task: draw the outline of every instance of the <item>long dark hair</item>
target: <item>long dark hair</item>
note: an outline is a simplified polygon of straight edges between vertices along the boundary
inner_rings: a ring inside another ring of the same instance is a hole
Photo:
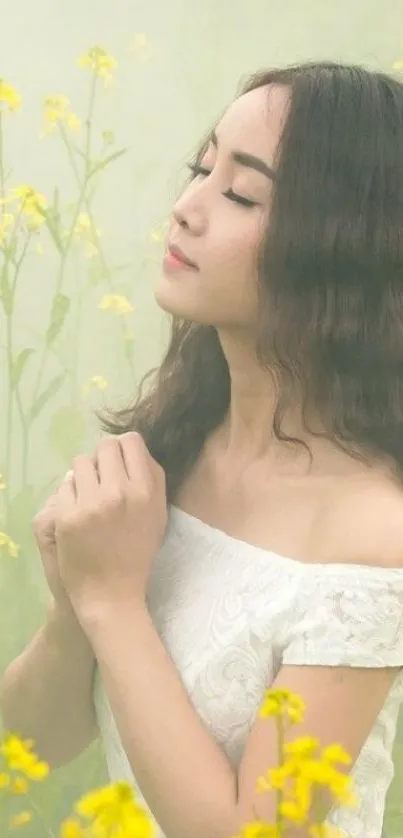
[[[323,61],[258,72],[249,77],[238,95],[272,83],[290,86],[291,103],[276,159],[277,176],[269,222],[259,253],[259,325],[256,348],[258,361],[275,374],[280,386],[273,427],[277,439],[289,439],[280,426],[296,384],[302,396],[304,414],[309,402],[323,418],[327,438],[355,457],[369,463],[373,457],[388,460],[398,479],[403,482],[403,85],[391,76],[357,67]],[[215,327],[171,316],[170,342],[160,365],[143,376],[135,403],[122,409],[95,411],[103,430],[114,435],[133,429],[141,434],[149,450],[166,471],[167,503],[172,503],[181,484],[197,460],[206,438],[224,421],[230,402],[230,372]],[[199,164],[207,147],[209,132],[199,145],[192,163]],[[149,376],[154,377],[146,395],[142,393]]]

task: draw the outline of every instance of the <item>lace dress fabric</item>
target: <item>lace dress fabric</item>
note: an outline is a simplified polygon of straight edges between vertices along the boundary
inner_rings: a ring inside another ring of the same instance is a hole
[[[239,766],[248,735],[266,689],[274,680],[282,664],[369,667],[403,667],[403,570],[347,564],[307,564],[240,541],[171,505],[165,539],[153,565],[148,592],[148,605],[155,626],[178,671],[195,708],[208,730],[224,750],[235,769]],[[392,755],[399,709],[403,698],[403,669],[397,677],[351,772],[360,804],[355,809],[339,806],[332,810],[326,821],[344,832],[350,838],[381,838],[386,795],[394,774]],[[97,669],[94,685],[94,700],[110,781],[125,780],[135,787],[139,798],[146,806],[124,751],[103,684]],[[154,819],[158,838],[166,837]]]

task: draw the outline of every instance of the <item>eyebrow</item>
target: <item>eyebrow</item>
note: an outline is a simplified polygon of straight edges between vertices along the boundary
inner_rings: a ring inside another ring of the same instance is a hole
[[[276,172],[261,159],[245,152],[238,150],[233,150],[231,153],[231,158],[235,162],[247,167],[254,169],[272,180],[276,180]],[[218,138],[216,132],[213,130],[209,138],[213,145],[218,149]]]

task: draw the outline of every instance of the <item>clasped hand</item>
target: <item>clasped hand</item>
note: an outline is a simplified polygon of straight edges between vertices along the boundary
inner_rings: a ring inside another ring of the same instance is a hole
[[[55,512],[55,534],[60,575],[75,612],[82,623],[103,613],[103,609],[113,609],[139,601],[144,604],[149,576],[153,561],[163,541],[167,520],[166,483],[164,470],[151,456],[140,434],[130,431],[119,436],[109,435],[102,438],[97,448],[95,461],[88,456],[80,455],[74,458],[72,476],[62,483],[56,495]]]

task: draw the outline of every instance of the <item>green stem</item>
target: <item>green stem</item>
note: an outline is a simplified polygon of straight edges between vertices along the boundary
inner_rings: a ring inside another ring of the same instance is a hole
[[[13,425],[13,399],[11,386],[13,363],[13,302],[19,273],[26,254],[30,239],[30,232],[26,238],[21,254],[18,260],[15,264],[15,269],[11,292],[11,309],[9,314],[6,314],[6,354],[9,386],[8,393],[7,411],[6,420],[6,449],[5,470],[7,483],[4,497],[6,505],[6,510],[5,514],[7,526],[10,509],[10,486],[11,464],[11,436]],[[14,239],[12,239],[9,246],[8,253],[3,270],[8,271],[8,267],[11,260],[10,255],[13,249]],[[21,212],[16,221],[16,228],[21,215]],[[22,420],[24,425],[24,415],[22,410]],[[14,237],[16,237],[16,233],[14,228]],[[18,386],[15,391],[18,393]],[[21,402],[19,402],[21,411]]]
[[[278,767],[282,767],[284,760],[284,727],[282,715],[281,714],[275,718],[277,718],[277,736],[278,758]],[[280,834],[282,834],[283,826],[283,816],[280,812],[280,807],[283,800],[283,793],[282,789],[277,789],[276,821],[276,825],[278,828]]]
[[[91,167],[91,150],[92,128],[92,122],[94,114],[95,101],[97,81],[97,76],[94,71],[90,91],[88,114],[88,117],[86,121],[86,135],[85,158],[85,177],[87,181],[90,177]]]
[[[94,113],[97,79],[96,74],[93,74],[90,91],[88,114],[86,122],[87,129],[86,134],[86,138],[85,159],[84,164],[85,168],[83,182],[78,176],[78,185],[80,190],[75,212],[68,236],[61,259],[57,282],[56,293],[59,293],[62,283],[67,259],[73,239],[76,223],[82,207],[85,203],[87,186],[90,174],[91,164],[91,125]],[[32,403],[34,403],[40,388],[41,382],[45,367],[45,362],[48,350],[46,342],[43,347],[39,370],[34,390]],[[66,141],[67,137],[62,123],[59,123],[61,134],[70,153],[70,144]],[[74,168],[76,168],[74,160]]]
[[[51,838],[56,838],[56,837],[53,831],[50,827],[46,822],[41,811],[36,805],[34,801],[26,791],[25,795],[32,809],[35,813],[43,825],[47,835]]]
[[[4,199],[5,197],[5,183],[4,160],[4,146],[3,127],[3,123],[2,114],[0,110],[0,190],[1,198]]]

